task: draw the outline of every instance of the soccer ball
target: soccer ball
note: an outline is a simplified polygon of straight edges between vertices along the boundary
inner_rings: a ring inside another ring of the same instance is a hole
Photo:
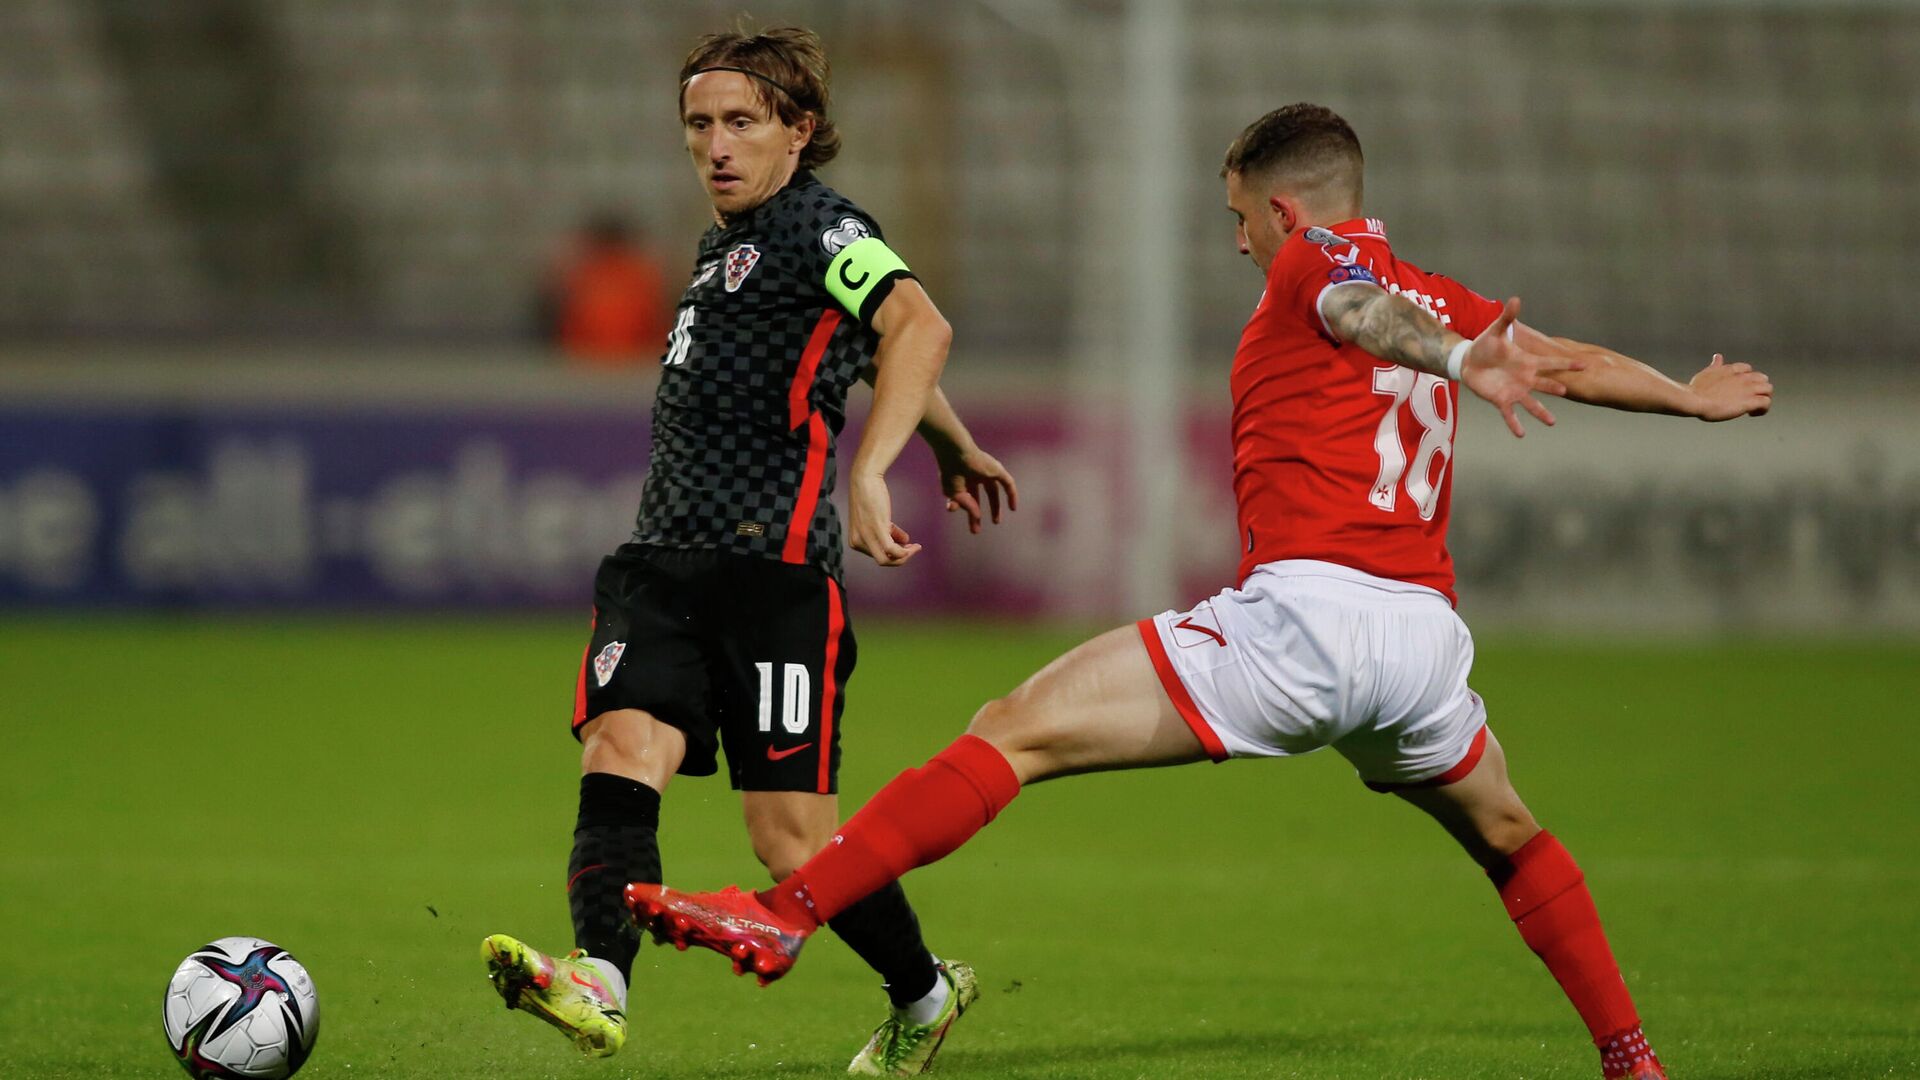
[[[306,969],[288,952],[264,940],[250,937],[226,937],[198,949],[178,966],[169,984],[163,1004],[163,1019],[168,1042],[181,1065],[193,1078],[247,1078],[251,1080],[282,1080],[293,1075],[305,1063],[315,1043],[319,1019],[316,989]]]

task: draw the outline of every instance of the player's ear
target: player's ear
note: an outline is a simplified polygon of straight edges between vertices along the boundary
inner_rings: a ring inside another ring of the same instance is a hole
[[[810,112],[806,112],[792,125],[789,148],[791,152],[796,152],[803,148],[810,142],[816,126],[814,114]]]
[[[1277,217],[1280,230],[1284,235],[1292,235],[1298,223],[1297,208],[1292,201],[1273,194],[1268,200],[1270,207]]]

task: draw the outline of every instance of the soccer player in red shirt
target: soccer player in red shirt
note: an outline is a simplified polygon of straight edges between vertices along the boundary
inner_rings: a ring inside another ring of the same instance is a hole
[[[1264,270],[1268,286],[1243,333],[1232,368],[1234,479],[1243,556],[1240,583],[1184,612],[1167,612],[1087,641],[977,713],[967,733],[929,762],[894,779],[801,869],[763,893],[693,894],[637,883],[626,894],[636,917],[664,939],[716,948],[767,982],[789,970],[808,934],[848,905],[912,869],[948,855],[1000,812],[1026,784],[1073,773],[1310,752],[1330,745],[1351,761],[1368,787],[1393,793],[1434,817],[1487,872],[1524,941],[1543,961],[1589,1028],[1607,1078],[1663,1079],[1577,864],[1516,795],[1481,699],[1468,688],[1472,639],[1454,611],[1452,562],[1444,544],[1458,383],[1499,408],[1516,437],[1523,434],[1516,407],[1553,423],[1534,391],[1613,408],[1721,420],[1766,412],[1773,388],[1765,375],[1719,357],[1683,385],[1611,350],[1546,336],[1516,321],[1518,302],[1497,303],[1397,257],[1379,220],[1362,216],[1363,156],[1351,127],[1325,107],[1298,103],[1258,119],[1230,146],[1222,172],[1241,250]]]

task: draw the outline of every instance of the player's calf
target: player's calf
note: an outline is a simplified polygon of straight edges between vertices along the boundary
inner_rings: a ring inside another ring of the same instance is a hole
[[[1399,790],[1395,793],[1432,815],[1486,870],[1523,940],[1547,967],[1587,1025],[1601,1057],[1606,1080],[1665,1078],[1642,1031],[1637,1011],[1621,975],[1580,868],[1556,838],[1539,827],[1508,780],[1504,753],[1497,740],[1488,732],[1483,758],[1462,780],[1442,786]]]

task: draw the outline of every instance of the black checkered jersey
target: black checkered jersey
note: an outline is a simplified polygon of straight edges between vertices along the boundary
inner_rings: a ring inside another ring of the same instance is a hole
[[[872,360],[879,338],[866,324],[898,280],[911,274],[885,245],[875,220],[804,170],[767,202],[702,237],[691,281],[678,305],[654,405],[650,464],[633,541],[662,547],[716,549],[820,567],[837,579],[842,573],[843,530],[829,497],[836,487],[835,452],[849,389]]]

